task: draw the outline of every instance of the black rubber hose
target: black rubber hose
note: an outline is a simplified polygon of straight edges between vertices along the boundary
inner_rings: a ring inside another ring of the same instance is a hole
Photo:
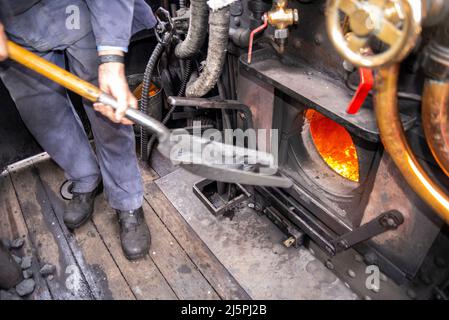
[[[150,86],[154,71],[161,55],[164,49],[164,44],[169,43],[172,34],[167,32],[162,36],[162,41],[157,44],[151,55],[146,67],[143,78],[142,85],[142,90],[140,106],[140,111],[146,114],[148,113],[149,99],[149,94]],[[148,144],[149,136],[147,130],[141,126],[140,130],[141,136],[141,155],[142,159],[147,160],[145,156],[148,152],[146,149]]]
[[[184,96],[186,87],[191,75],[192,67],[192,65],[191,60],[186,60],[186,63],[184,71],[183,79],[178,92],[178,96]],[[147,145],[146,150],[147,154],[146,155],[146,159],[149,159],[151,155],[152,150],[157,138],[154,134],[150,139]],[[164,125],[170,120],[171,116],[177,107],[174,105],[172,106],[171,106],[169,110],[163,119],[162,122]]]
[[[162,54],[164,48],[162,44],[158,43],[152,53],[146,67],[143,78],[142,87],[142,91],[140,103],[140,111],[146,114],[148,113],[149,97],[149,91],[152,78],[154,70],[161,54]],[[147,130],[143,127],[140,128],[141,140],[141,155],[142,159],[146,160],[145,156],[147,153],[146,147],[148,143],[148,134]]]
[[[191,75],[192,67],[192,65],[191,60],[186,60],[186,63],[184,71],[183,79],[178,92],[178,96],[183,96],[185,93],[186,88]]]

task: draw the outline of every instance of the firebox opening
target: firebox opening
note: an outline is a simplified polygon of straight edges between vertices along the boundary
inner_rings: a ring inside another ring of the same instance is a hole
[[[313,142],[319,154],[324,161],[330,168],[341,176],[347,179],[355,182],[359,182],[359,168],[357,152],[356,148],[350,135],[344,127],[332,120],[326,117],[317,111],[312,109],[307,109],[305,112],[305,119],[308,121]]]

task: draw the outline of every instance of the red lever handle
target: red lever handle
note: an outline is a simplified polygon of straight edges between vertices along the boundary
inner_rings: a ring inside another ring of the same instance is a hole
[[[346,111],[350,114],[354,114],[358,112],[360,108],[363,104],[365,100],[373,86],[373,73],[371,69],[365,68],[359,68],[360,82],[356,91]]]
[[[268,23],[267,15],[266,12],[263,16],[263,24],[256,28],[251,31],[249,40],[248,55],[248,64],[251,64],[252,54],[253,41],[255,34],[261,31],[267,27]]]

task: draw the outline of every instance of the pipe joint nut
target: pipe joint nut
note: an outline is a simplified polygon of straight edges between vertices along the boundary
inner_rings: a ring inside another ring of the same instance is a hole
[[[436,80],[447,81],[449,80],[449,47],[443,46],[437,42],[433,40],[428,46],[424,52],[421,63],[423,68],[426,75]]]

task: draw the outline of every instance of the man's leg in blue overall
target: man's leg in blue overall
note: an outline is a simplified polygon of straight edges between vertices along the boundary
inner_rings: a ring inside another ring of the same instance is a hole
[[[93,109],[89,101],[82,100],[93,131],[96,153],[93,152],[86,135],[64,88],[49,80],[15,63],[11,63],[10,67],[0,73],[2,79],[14,100],[23,120],[36,139],[65,172],[67,176],[73,183],[74,198],[69,204],[64,216],[64,220],[69,228],[77,228],[89,219],[93,211],[94,200],[102,180],[108,202],[117,212],[121,227],[121,237],[124,253],[130,259],[140,258],[148,252],[151,238],[142,213],[143,190],[141,178],[135,153],[135,141],[132,126],[121,125],[112,122]],[[88,35],[71,45],[64,51],[53,51],[37,54],[64,68],[66,56],[69,70],[83,79],[98,84],[98,71],[97,52],[93,33]]]

